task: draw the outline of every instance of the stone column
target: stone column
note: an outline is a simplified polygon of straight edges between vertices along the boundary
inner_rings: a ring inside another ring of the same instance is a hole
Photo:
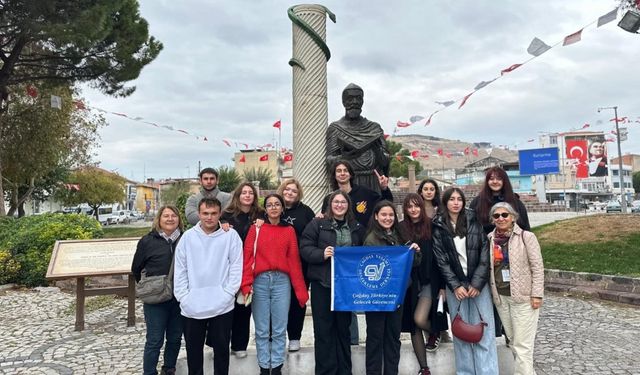
[[[328,178],[325,165],[326,139],[326,130],[328,122],[327,83],[327,62],[330,58],[330,51],[325,43],[326,37],[326,13],[335,23],[335,15],[322,5],[297,5],[288,9],[288,15],[293,24],[293,56],[289,62],[293,71],[293,149],[294,153],[293,168],[293,176],[299,180],[304,190],[304,202],[316,212],[320,210],[323,198],[329,191]]]
[[[412,193],[416,191],[416,182],[415,165],[411,162],[408,166],[408,178],[409,182],[408,193]]]

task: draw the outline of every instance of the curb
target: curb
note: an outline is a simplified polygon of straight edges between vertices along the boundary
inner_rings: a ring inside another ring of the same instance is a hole
[[[600,299],[615,302],[640,306],[640,278],[621,276],[594,274],[594,273],[565,271],[553,269],[547,269],[545,272],[545,289],[554,292],[566,293]]]

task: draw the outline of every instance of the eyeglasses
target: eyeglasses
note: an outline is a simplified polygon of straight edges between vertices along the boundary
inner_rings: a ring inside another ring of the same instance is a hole
[[[501,217],[504,218],[506,218],[510,216],[510,213],[504,212],[502,213],[495,213],[491,216],[495,219],[497,219]]]
[[[264,206],[268,209],[274,209],[282,207],[280,203],[269,203],[271,204],[267,204]]]
[[[346,205],[349,203],[346,201],[333,201],[332,204],[337,206],[342,205]]]

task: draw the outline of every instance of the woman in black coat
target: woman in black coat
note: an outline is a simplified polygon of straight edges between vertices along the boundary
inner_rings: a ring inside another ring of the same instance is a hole
[[[411,275],[411,282],[405,296],[402,323],[402,331],[411,333],[412,347],[421,368],[419,375],[430,374],[427,362],[424,332],[435,337],[436,332],[438,338],[440,332],[446,330],[448,325],[445,315],[437,316],[437,302],[439,297],[444,298],[444,284],[433,253],[433,246],[431,224],[431,220],[427,215],[425,208],[425,203],[421,196],[415,193],[410,193],[405,198],[403,205],[404,220],[399,223],[400,230],[403,242],[416,242],[421,250],[416,253]]]
[[[157,365],[163,342],[166,338],[162,370],[164,374],[174,374],[180,348],[183,329],[183,323],[178,301],[174,297],[167,301],[155,304],[144,303],[143,308],[146,325],[146,339],[143,357],[143,375],[157,375]],[[137,245],[131,268],[134,277],[138,283],[144,270],[146,276],[160,276],[169,274],[173,260],[177,243],[182,233],[183,227],[178,209],[173,206],[164,206],[159,209],[154,221],[151,232],[141,238]]]
[[[446,190],[442,196],[443,209],[433,222],[433,232],[434,252],[442,275],[447,285],[447,299],[450,313],[454,317],[458,312],[464,321],[470,324],[478,324],[482,320],[487,323],[480,342],[472,344],[461,340],[454,335],[453,339],[457,374],[495,375],[499,372],[494,330],[493,306],[488,282],[489,278],[490,260],[487,238],[473,211],[465,209],[465,196],[459,188],[454,187]]]
[[[311,293],[312,313],[314,329],[315,374],[352,375],[350,336],[351,312],[331,311],[331,260],[336,246],[361,246],[363,239],[364,229],[354,218],[351,208],[351,200],[347,194],[339,190],[334,192],[329,197],[328,202],[329,207],[322,218],[315,219],[309,223],[303,233],[300,248],[301,257],[308,263],[308,276],[311,281]]]

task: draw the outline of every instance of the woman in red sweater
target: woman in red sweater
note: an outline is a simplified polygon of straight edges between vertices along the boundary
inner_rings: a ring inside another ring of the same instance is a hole
[[[244,266],[241,290],[246,299],[252,293],[252,306],[258,362],[261,374],[280,375],[285,358],[286,332],[289,307],[291,300],[290,288],[293,286],[299,305],[304,306],[309,298],[302,272],[295,230],[282,220],[284,201],[280,195],[270,194],[265,199],[264,204],[267,220],[258,230],[252,224],[244,243]]]

